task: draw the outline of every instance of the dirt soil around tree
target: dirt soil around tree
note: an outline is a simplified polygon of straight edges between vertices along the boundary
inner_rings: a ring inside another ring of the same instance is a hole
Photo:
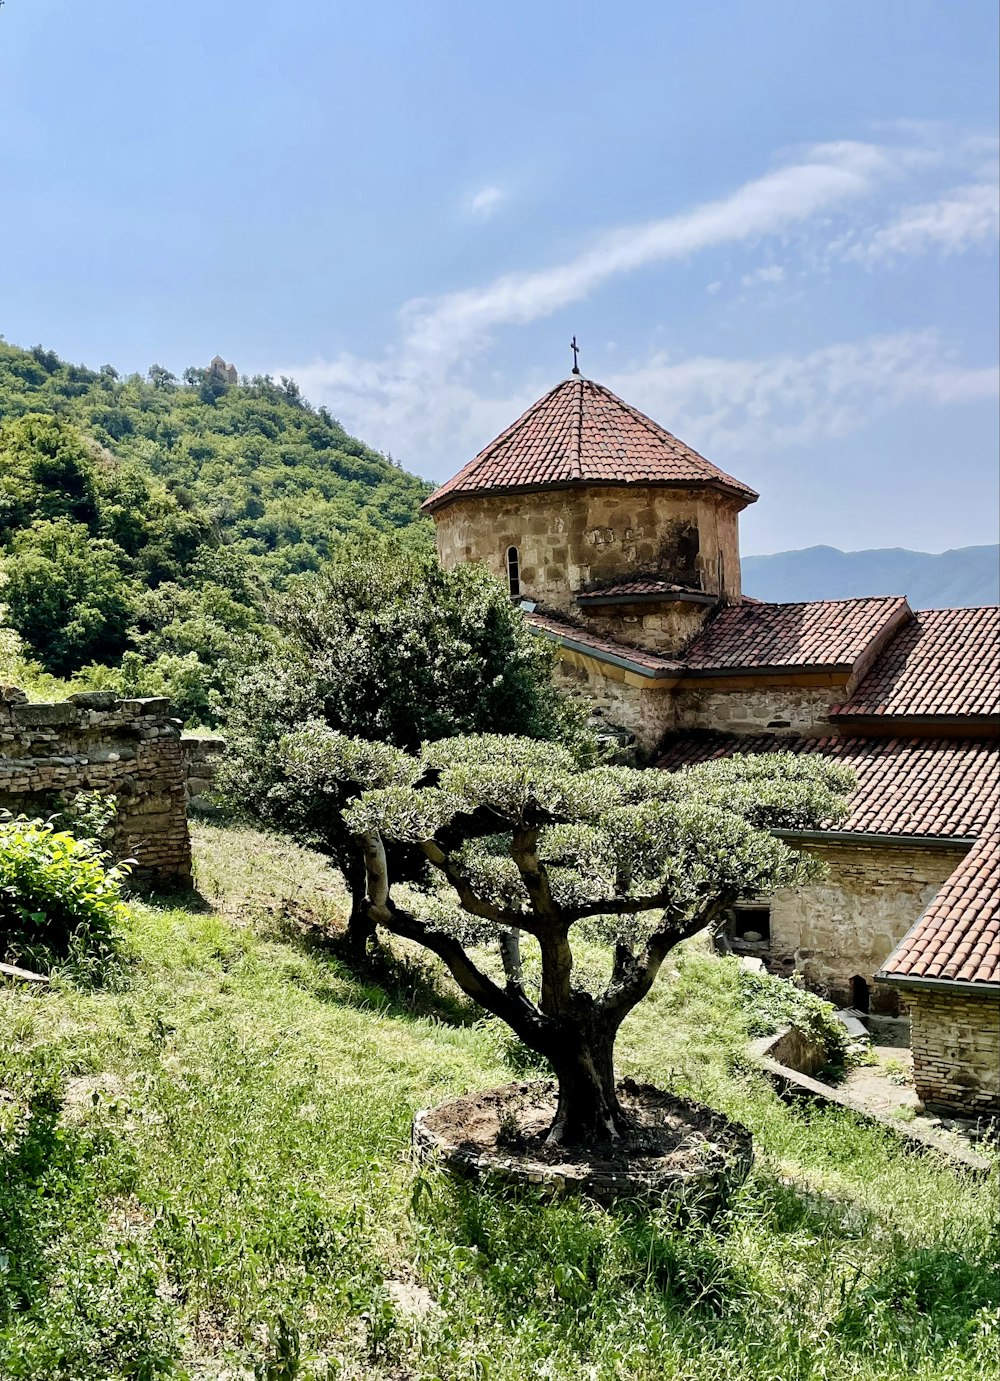
[[[418,1150],[439,1153],[452,1168],[465,1173],[496,1173],[505,1177],[547,1187],[556,1192],[580,1191],[604,1201],[631,1195],[671,1195],[689,1202],[698,1198],[715,1208],[747,1177],[752,1161],[752,1139],[744,1127],[703,1105],[628,1079],[618,1086],[619,1101],[628,1123],[623,1139],[584,1146],[549,1145],[545,1140],[556,1113],[557,1089],[552,1081],[521,1081],[461,1097],[416,1116],[413,1137]]]

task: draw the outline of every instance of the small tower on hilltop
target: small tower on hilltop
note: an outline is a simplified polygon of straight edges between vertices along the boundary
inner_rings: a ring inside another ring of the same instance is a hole
[[[235,385],[238,381],[238,375],[235,365],[227,362],[220,356],[216,355],[209,364],[208,371],[210,377],[228,385]]]
[[[740,512],[759,497],[754,490],[724,472],[606,388],[582,376],[575,371],[543,397],[423,503],[436,524],[439,559],[447,569],[462,561],[482,561],[507,583],[512,596],[601,633],[620,637],[662,653],[675,654],[694,636],[714,607],[741,602],[738,520]]]

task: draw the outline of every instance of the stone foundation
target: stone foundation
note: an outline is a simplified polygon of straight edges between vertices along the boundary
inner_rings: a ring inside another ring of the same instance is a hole
[[[0,697],[0,807],[16,814],[46,816],[81,792],[97,791],[114,796],[118,807],[111,849],[116,858],[134,858],[133,877],[148,884],[186,884],[191,878],[191,854],[185,803],[186,761],[180,738],[180,721],[171,716],[169,702],[162,698],[122,699],[110,692],[79,693],[63,703],[30,704],[17,688],[5,688]]]
[[[906,989],[904,997],[910,1012],[915,1087],[920,1098],[931,1111],[973,1116],[1000,1113],[1000,993],[995,990],[980,995],[966,990],[942,988],[934,991]]]

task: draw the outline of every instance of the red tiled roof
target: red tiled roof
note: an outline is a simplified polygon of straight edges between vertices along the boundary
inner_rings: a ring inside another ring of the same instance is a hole
[[[744,669],[853,666],[891,621],[910,612],[904,597],[875,597],[787,604],[743,604],[722,608],[686,649],[682,658],[688,668],[737,672]]]
[[[977,984],[1000,984],[1000,820],[994,820],[988,833],[983,835],[953,872],[925,912],[885,962],[878,978],[932,979]]]
[[[721,470],[636,409],[599,384],[576,376],[563,381],[537,402],[422,504],[430,512],[462,494],[529,490],[575,484],[629,484],[691,486],[709,485],[727,490],[748,503],[757,500],[758,493]]]
[[[626,662],[640,672],[651,676],[677,674],[683,670],[679,664],[646,649],[638,648],[615,639],[598,636],[567,620],[537,613],[525,613],[525,620],[535,631],[563,642],[569,641],[600,657],[613,659],[617,662]]]
[[[800,738],[769,734],[743,736],[710,732],[678,734],[668,743],[656,766],[669,771],[720,757],[767,752],[819,753],[852,768],[858,779],[848,818],[834,827],[837,831],[911,837],[971,838],[983,833],[1000,800],[1000,752],[995,742],[948,739]]]
[[[597,589],[579,592],[576,597],[577,603],[583,605],[597,603],[610,598],[620,599],[629,596],[647,599],[658,596],[664,597],[672,595],[695,595],[703,601],[712,597],[696,587],[648,577],[636,577],[618,581]]]
[[[922,611],[899,632],[848,701],[830,711],[835,716],[984,716],[1000,714],[1000,606]]]

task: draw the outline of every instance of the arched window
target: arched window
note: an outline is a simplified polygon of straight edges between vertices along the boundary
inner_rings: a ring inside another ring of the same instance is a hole
[[[507,549],[506,558],[506,567],[509,591],[511,598],[519,598],[521,593],[520,582],[520,575],[519,554],[516,546],[512,546]]]

